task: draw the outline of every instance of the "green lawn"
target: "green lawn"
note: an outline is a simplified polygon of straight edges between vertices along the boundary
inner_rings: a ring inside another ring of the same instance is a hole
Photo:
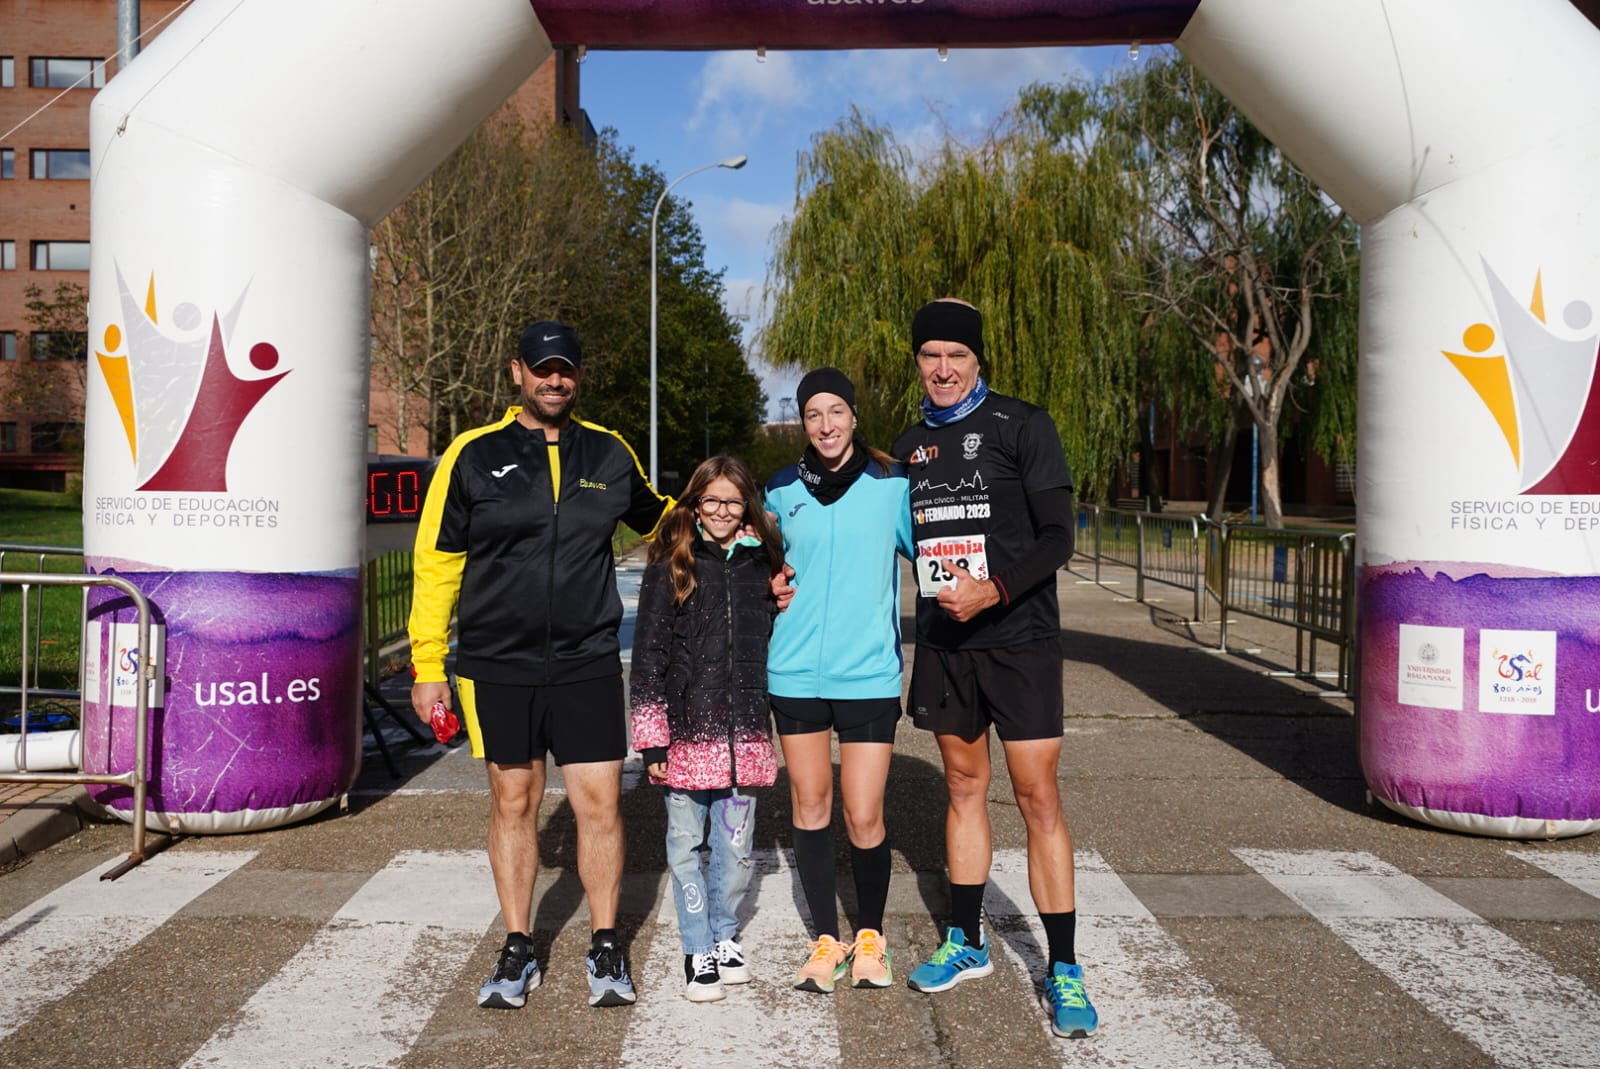
[[[82,593],[76,588],[34,586],[29,591],[30,640],[28,646],[30,683],[44,688],[71,689],[77,687]],[[76,495],[0,489],[0,546],[19,544],[75,548],[82,545],[81,502]],[[0,589],[0,686],[16,687],[20,682],[22,663],[22,588],[9,583]],[[82,558],[75,555],[0,550],[0,571],[82,573]]]

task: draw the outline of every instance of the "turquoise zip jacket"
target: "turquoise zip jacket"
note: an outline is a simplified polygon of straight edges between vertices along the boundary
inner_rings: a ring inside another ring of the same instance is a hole
[[[783,538],[786,561],[795,569],[793,602],[776,618],[768,657],[768,687],[778,697],[843,699],[900,698],[902,670],[899,594],[900,566],[896,552],[911,560],[913,553],[908,480],[903,465],[894,464],[886,474],[875,459],[838,500],[824,506],[807,490],[795,464],[777,473],[766,486],[766,508],[775,515]]]

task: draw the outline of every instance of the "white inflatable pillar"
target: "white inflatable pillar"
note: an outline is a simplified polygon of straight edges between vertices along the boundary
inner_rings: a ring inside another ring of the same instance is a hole
[[[1600,829],[1600,396],[1595,377],[1600,291],[1600,33],[1566,0],[1416,0],[1402,5],[1371,0],[1205,0],[1177,42],[1182,51],[1361,224],[1362,285],[1358,467],[1358,727],[1363,770],[1373,794],[1394,810],[1446,828],[1509,837],[1564,836]]]
[[[92,109],[92,248],[84,503],[86,553],[91,571],[122,575],[146,593],[165,638],[164,677],[153,698],[151,825],[193,832],[270,826],[305,817],[333,803],[353,782],[360,755],[362,511],[369,353],[368,231],[546,59],[552,47],[525,0],[199,0],[97,96]],[[120,772],[132,764],[131,607],[115,591],[92,595],[83,743],[86,770]],[[126,817],[131,791],[97,786],[94,797]]]

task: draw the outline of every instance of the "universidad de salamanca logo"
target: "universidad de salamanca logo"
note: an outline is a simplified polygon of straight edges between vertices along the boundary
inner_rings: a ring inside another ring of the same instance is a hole
[[[263,377],[240,379],[229,365],[228,353],[247,291],[241,293],[224,315],[211,309],[209,325],[204,310],[187,300],[174,306],[165,321],[158,312],[156,280],[152,273],[142,307],[132,294],[118,266],[117,279],[122,321],[106,326],[94,356],[122,422],[140,491],[226,491],[227,461],[239,429],[261,399],[290,372],[275,370],[280,362],[277,347],[267,341],[256,341],[248,350],[249,364]]]
[[[1530,301],[1524,307],[1485,261],[1483,267],[1499,329],[1486,322],[1471,323],[1463,332],[1460,343],[1465,352],[1441,351],[1473,388],[1501,431],[1519,473],[1519,493],[1530,495],[1600,495],[1600,384],[1596,383],[1597,333],[1592,329],[1593,311],[1587,300],[1571,299],[1560,310],[1561,329],[1552,329],[1545,304],[1542,273],[1535,274]]]

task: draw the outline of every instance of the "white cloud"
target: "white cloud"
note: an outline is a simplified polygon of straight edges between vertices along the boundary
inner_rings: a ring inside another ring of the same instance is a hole
[[[1032,48],[1020,49],[951,50],[942,62],[933,49],[909,49],[829,53],[822,79],[874,114],[916,103],[948,103],[957,101],[994,110],[1023,86],[1036,81],[1058,81],[1070,76],[1088,76],[1091,72],[1079,50],[1067,48]]]
[[[792,109],[800,100],[800,79],[796,76],[794,58],[790,53],[769,53],[762,62],[751,52],[718,52],[708,55],[697,80],[699,92],[694,111],[687,124],[688,129],[695,130],[709,123],[717,128],[719,137],[752,139],[772,116]]]

